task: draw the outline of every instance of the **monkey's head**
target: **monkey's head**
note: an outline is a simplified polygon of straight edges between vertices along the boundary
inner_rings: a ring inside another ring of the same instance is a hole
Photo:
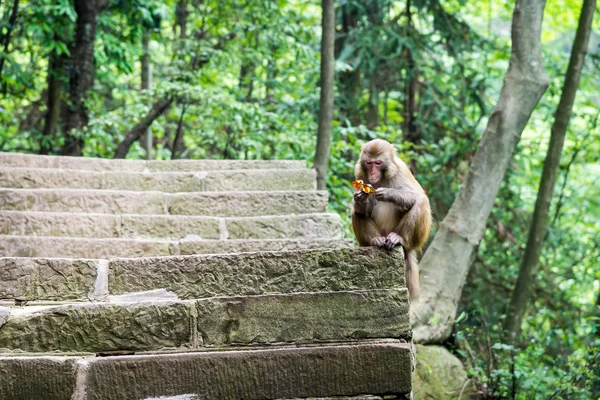
[[[390,179],[398,173],[398,167],[395,161],[395,151],[392,145],[387,141],[380,139],[375,139],[362,146],[360,158],[356,165],[355,172],[356,179],[361,179],[373,185],[378,185],[383,179]]]

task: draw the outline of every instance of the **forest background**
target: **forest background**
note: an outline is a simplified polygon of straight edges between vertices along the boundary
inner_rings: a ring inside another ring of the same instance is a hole
[[[321,3],[307,0],[179,0],[1,0],[0,9],[0,151],[138,158],[169,159],[181,158],[236,159],[306,159],[311,166],[315,152],[319,100]],[[598,8],[562,156],[539,267],[518,341],[510,345],[503,339],[502,328],[525,248],[546,151],[581,7],[579,0],[556,0],[546,3],[542,34],[543,61],[550,83],[524,131],[505,176],[468,275],[451,337],[445,344],[461,358],[483,398],[549,398],[594,399],[600,396],[600,131],[600,32]],[[336,2],[335,73],[335,101],[329,178],[330,208],[344,218],[347,237],[352,237],[349,221],[354,166],[361,144],[378,136],[394,143],[401,157],[407,161],[430,197],[436,228],[447,214],[461,186],[501,88],[510,56],[512,2],[448,0],[341,0]],[[146,142],[146,130],[151,129],[151,143]]]

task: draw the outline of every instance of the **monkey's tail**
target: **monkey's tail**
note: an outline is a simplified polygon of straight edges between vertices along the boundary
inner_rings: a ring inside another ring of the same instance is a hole
[[[414,251],[405,251],[406,277],[406,282],[410,297],[411,301],[414,301],[418,299],[420,294],[419,273],[419,265],[418,267],[416,252]]]

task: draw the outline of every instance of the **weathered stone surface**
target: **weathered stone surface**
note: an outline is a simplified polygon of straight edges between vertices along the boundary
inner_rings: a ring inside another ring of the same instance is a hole
[[[180,254],[184,255],[230,253],[268,251],[285,251],[298,250],[348,248],[353,247],[353,242],[349,239],[343,239],[320,238],[316,239],[266,239],[258,240],[254,239],[242,240],[226,240],[218,241],[204,240],[206,241],[183,240],[179,242]]]
[[[35,300],[55,300],[86,299],[89,293],[94,291],[98,260],[92,260],[32,259],[28,258],[0,258],[0,299]]]
[[[376,338],[397,338],[410,339],[411,335],[408,314],[408,297],[406,288],[397,290],[382,290],[320,293],[300,293],[285,295],[268,295],[227,298],[216,298],[199,300],[196,304],[198,316],[198,331],[201,336],[203,345],[293,343],[307,343],[327,341],[339,341]]]
[[[140,160],[104,159],[84,157],[53,156],[13,153],[0,152],[0,165],[23,168],[40,168],[69,169],[99,171],[143,171],[146,166],[146,161]]]
[[[158,160],[148,161],[147,167],[151,172],[172,171],[202,171],[225,170],[260,169],[299,169],[306,168],[306,162],[297,160],[172,160],[164,161]]]
[[[30,352],[62,351],[67,352],[97,352],[151,350],[189,345],[190,335],[190,303],[183,301],[147,301],[131,303],[88,303],[52,306],[30,306],[13,308],[9,317],[0,329],[0,348]]]
[[[181,172],[140,173],[132,172],[103,172],[103,189],[120,190],[153,191],[159,189],[164,192],[192,192],[204,190],[204,184],[203,173]]]
[[[453,355],[445,348],[441,346],[429,345],[416,345],[416,359],[417,361],[416,370],[413,376],[413,391],[415,400],[436,399],[445,400],[456,399],[460,397],[463,399],[477,399],[478,397],[474,395],[473,385],[469,382],[465,368],[458,358]]]
[[[253,239],[302,238],[325,238],[329,237],[334,238],[342,238],[342,223],[338,214],[304,214],[300,215],[284,215],[276,217],[230,218],[226,218],[226,226],[229,239]]]
[[[116,257],[128,258],[178,255],[231,253],[238,252],[274,251],[295,250],[349,248],[353,247],[353,242],[348,239],[300,239],[246,240],[183,240],[179,241],[154,239],[98,238],[83,238],[44,236],[20,236],[0,235],[0,257],[45,257],[68,258],[85,258],[100,259]]]
[[[238,344],[308,343],[365,339],[411,338],[408,316],[408,298],[406,289],[392,290],[352,291],[324,293],[300,293],[284,295],[269,295],[213,298],[194,301],[164,300],[132,300],[110,303],[76,303],[63,305],[12,307],[0,329],[0,349],[40,352],[56,351],[77,352],[147,351],[186,346],[220,346]]]
[[[32,257],[85,258],[100,259],[112,257],[143,257],[177,255],[179,250],[177,241],[159,240],[88,238],[56,237],[32,236],[0,236],[0,256],[7,257]]]
[[[275,169],[271,170],[247,170],[225,171],[213,171],[207,172],[205,182],[207,191],[266,190],[316,190],[316,170],[312,169],[280,170]]]
[[[112,214],[164,214],[166,210],[166,200],[164,193],[148,191],[144,192],[97,190],[88,189],[0,189],[0,202],[3,210],[24,211],[69,212],[82,212]]]
[[[103,189],[103,174],[99,172],[50,169],[10,168],[2,166],[0,169],[0,187],[7,188],[72,188]]]
[[[226,192],[180,193],[168,195],[169,207],[169,214],[182,215],[206,215],[227,217],[228,216],[253,216],[287,214],[296,214],[325,212],[327,207],[328,195],[326,191],[282,191],[262,192],[258,191],[234,192]]]
[[[76,369],[77,363],[81,358],[77,357],[62,357],[39,356],[35,357],[0,357],[0,399],[5,400],[70,400],[75,390],[77,373]]]
[[[236,170],[241,169],[298,169],[306,167],[306,161],[288,160],[171,160],[167,161],[157,160],[148,161],[142,160],[103,159],[84,157],[50,156],[14,153],[0,152],[0,165],[25,168],[55,168],[100,171],[120,171],[141,172],[145,169],[155,172],[178,171]]]
[[[127,238],[151,238],[182,239],[190,235],[197,238],[206,239],[220,239],[220,231],[219,218],[209,217],[179,216],[137,215],[122,215],[121,222],[120,236]]]
[[[0,211],[0,234],[5,235],[36,236],[62,236],[83,237],[114,238],[119,236],[118,221],[117,216],[106,214],[70,213],[56,213],[21,211]]]
[[[65,213],[30,211],[0,211],[0,234],[6,235],[35,236],[65,236],[76,237],[170,239],[175,240],[187,238],[204,239],[258,239],[262,238],[273,239],[298,238],[342,238],[341,221],[337,214],[318,214],[267,216],[253,218],[243,217],[221,219],[216,217],[176,216],[169,215],[129,214],[120,215],[87,213]]]
[[[175,293],[182,298],[202,298],[206,297],[281,293],[332,291],[371,289],[401,288],[405,286],[403,260],[403,254],[401,250],[390,252],[381,249],[368,247],[336,250],[322,250],[211,255],[133,259],[119,259],[111,260],[109,266],[109,285],[111,294],[119,294],[163,288]]]
[[[0,167],[0,187],[9,188],[62,188],[152,191],[158,188],[165,192],[223,191],[300,190],[312,190],[316,189],[315,171],[307,169],[255,170],[220,171],[198,172],[124,172],[109,171],[99,172],[93,171],[41,168],[20,168]]]
[[[295,398],[359,395],[363,393],[407,395],[411,389],[411,363],[409,346],[403,343],[391,342],[356,345],[332,345],[312,347],[288,347],[258,350],[197,353],[165,355],[98,358],[89,361],[86,385],[87,400],[148,399],[164,396],[191,395],[190,399],[217,399],[221,400]]]
[[[23,211],[70,212],[83,212],[113,214],[156,214],[187,215],[203,215],[216,217],[253,216],[288,214],[324,213],[327,206],[327,192],[321,191],[229,192],[195,192],[168,194],[150,191],[142,191],[75,189],[30,189],[0,188],[0,202],[2,210]]]

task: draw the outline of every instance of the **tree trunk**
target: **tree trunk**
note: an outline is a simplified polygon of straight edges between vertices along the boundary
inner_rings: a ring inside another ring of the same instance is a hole
[[[176,8],[176,25],[179,26],[180,32],[179,37],[183,39],[187,37],[187,17],[188,13],[187,6],[187,0],[182,0],[177,3]]]
[[[141,59],[141,90],[148,92],[152,89],[152,70],[151,66],[149,48],[150,34],[150,30],[146,30],[142,38],[142,43],[143,53]],[[140,140],[140,144],[146,151],[146,156],[147,160],[151,160],[152,148],[152,138],[151,129],[149,128]]]
[[[420,143],[421,138],[417,131],[415,121],[415,115],[416,103],[415,96],[418,70],[415,66],[414,58],[410,47],[406,47],[407,70],[406,85],[406,95],[404,129],[404,136],[406,140],[414,144]],[[408,0],[406,6],[407,26],[406,30],[409,37],[412,33],[412,25],[411,2]]]
[[[379,123],[379,96],[374,75],[371,79],[371,83],[369,92],[369,96],[367,114],[367,128],[371,129],[375,128]]]
[[[332,131],[334,82],[334,51],[335,29],[335,11],[334,0],[322,0],[322,28],[321,51],[320,105],[318,127],[315,161],[314,162],[317,173],[317,190],[326,190],[326,188]]]
[[[242,61],[240,73],[239,86],[241,89],[246,90],[246,94],[245,99],[247,101],[251,100],[253,94],[254,84],[254,72],[256,68],[256,64],[252,61],[245,58]],[[254,49],[257,49],[259,45],[259,32],[255,30],[254,37]]]
[[[114,158],[125,158],[132,144],[142,136],[150,126],[154,120],[167,111],[173,102],[173,98],[159,99],[152,107],[146,116],[126,134],[124,139],[118,146],[114,156]]]
[[[0,58],[0,77],[4,76],[3,75],[3,70],[6,59],[6,55],[8,54],[8,50],[12,33],[14,31],[15,25],[17,19],[19,7],[19,0],[14,0],[12,6],[11,13],[8,19],[8,26],[6,27],[6,31],[0,38],[0,44],[3,50],[2,56]],[[6,82],[4,82],[4,92],[6,92]]]
[[[351,71],[340,72],[338,76],[338,86],[340,94],[339,101],[340,113],[346,117],[353,124],[358,124],[360,121],[360,116],[358,103],[360,94],[361,85],[360,66],[357,66]],[[343,50],[348,36],[358,25],[359,16],[356,8],[349,2],[343,5],[341,10],[342,24],[341,34],[335,45],[336,54],[339,56]]]
[[[48,154],[52,151],[51,142],[55,136],[58,123],[60,116],[62,102],[61,97],[64,83],[63,79],[65,56],[56,54],[56,52],[52,52],[50,55],[47,80],[47,90],[48,94],[47,103],[47,108],[40,146],[40,154]]]
[[[512,50],[509,68],[505,78],[498,102],[489,119],[487,126],[472,162],[471,168],[458,196],[441,224],[435,237],[421,261],[421,298],[413,306],[411,311],[414,339],[419,342],[432,343],[444,341],[450,335],[463,286],[476,249],[483,235],[486,223],[500,185],[520,136],[532,112],[548,85],[548,78],[543,69],[540,38],[545,0],[517,0],[512,18]]]
[[[186,103],[182,104],[182,109],[178,123],[175,138],[173,142],[172,152],[171,155],[171,159],[176,159],[182,154],[184,149],[183,142],[183,119],[188,107]]]
[[[70,103],[66,113],[65,130],[66,138],[63,153],[68,155],[81,156],[83,147],[83,139],[72,134],[72,130],[82,128],[87,125],[88,115],[85,103],[88,91],[93,84],[94,68],[94,47],[98,14],[107,6],[109,0],[75,0],[74,4],[77,17],[74,46],[71,52],[71,61],[69,77],[69,99]]]
[[[551,131],[550,145],[544,163],[542,175],[525,251],[516,284],[512,294],[508,313],[504,325],[506,341],[513,342],[520,333],[521,323],[526,310],[529,293],[538,270],[540,254],[547,229],[549,211],[568,125],[570,119],[590,36],[591,26],[597,0],[584,0],[583,5],[566,75],[559,104],[555,114],[555,119]]]

